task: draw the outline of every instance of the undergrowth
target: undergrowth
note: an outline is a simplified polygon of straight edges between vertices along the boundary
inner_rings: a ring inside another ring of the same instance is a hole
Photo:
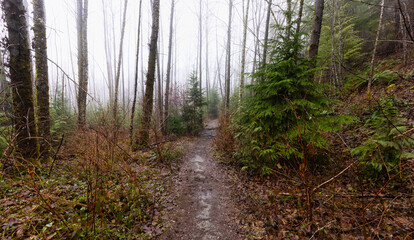
[[[146,153],[130,153],[122,140],[115,143],[110,130],[97,128],[93,130],[76,131],[67,139],[60,154],[53,166],[45,167],[41,171],[23,170],[19,167],[20,175],[5,174],[0,180],[0,235],[2,239],[126,239],[147,239],[162,233],[163,224],[159,216],[162,209],[162,203],[164,196],[164,181],[160,173],[164,165],[169,167],[183,155],[182,147],[176,147],[173,143],[160,145],[153,151]],[[122,134],[119,138],[127,137]]]

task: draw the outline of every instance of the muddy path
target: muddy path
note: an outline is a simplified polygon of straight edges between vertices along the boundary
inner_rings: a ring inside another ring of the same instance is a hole
[[[188,147],[188,151],[177,176],[173,181],[172,192],[172,201],[170,205],[167,209],[167,221],[169,226],[166,232],[162,234],[161,239],[244,239],[242,228],[240,227],[236,218],[240,214],[233,199],[235,194],[232,190],[232,185],[230,180],[226,173],[217,162],[213,155],[212,144],[218,123],[216,120],[210,122],[197,139]]]

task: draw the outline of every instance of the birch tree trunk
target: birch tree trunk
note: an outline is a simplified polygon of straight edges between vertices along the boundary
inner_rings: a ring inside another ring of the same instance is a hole
[[[142,0],[140,0],[139,7],[139,13],[138,26],[137,35],[136,56],[135,70],[134,83],[134,92],[132,105],[130,123],[130,142],[132,145],[133,141],[134,119],[137,98],[138,82],[138,67],[139,63],[140,43],[141,32],[142,6]]]
[[[169,114],[169,102],[170,90],[171,72],[172,52],[172,47],[173,41],[172,43],[173,33],[173,26],[174,14],[175,0],[172,0],[171,4],[170,19],[169,39],[167,67],[166,80],[165,96],[164,99],[165,100],[164,107],[164,118],[162,124],[162,132],[165,136],[167,133],[167,122]]]
[[[79,80],[78,93],[78,127],[83,128],[86,124],[86,104],[88,89],[88,58],[87,35],[87,28],[88,6],[88,0],[77,0],[77,21],[78,43],[78,76]]]
[[[384,6],[385,0],[382,0],[381,3],[381,7],[379,21],[378,27],[376,35],[376,39],[374,45],[374,47],[371,60],[369,77],[368,82],[367,93],[370,94],[371,90],[373,76],[375,59],[376,55],[376,52],[378,44],[379,38],[381,31],[383,16],[384,10]]]
[[[40,153],[43,160],[47,160],[50,154],[50,124],[49,101],[49,87],[47,55],[47,44],[45,23],[46,25],[44,1],[42,0],[33,0],[34,28],[33,27],[34,35],[33,43],[35,52],[36,88],[38,134],[39,139]],[[64,87],[64,78],[62,81],[62,90]],[[62,91],[62,102],[64,99]]]
[[[141,147],[147,147],[149,142],[149,132],[151,123],[151,119],[153,107],[153,96],[154,90],[155,72],[157,53],[157,47],[159,27],[159,16],[160,0],[154,0],[153,6],[152,17],[153,20],[151,33],[150,48],[148,63],[146,86],[143,104],[142,127],[140,133],[140,138],[138,142]]]
[[[324,4],[324,0],[315,0],[315,6],[314,17],[313,26],[311,34],[310,44],[308,52],[308,59],[312,59],[317,56],[319,47],[319,43],[322,25],[323,17]],[[316,66],[312,65],[309,67],[313,68]]]
[[[12,89],[13,115],[14,129],[17,136],[16,140],[17,150],[24,159],[28,160],[37,165],[37,158],[39,154],[37,138],[36,137],[36,130],[34,108],[32,80],[31,70],[32,70],[30,49],[28,27],[28,18],[27,11],[24,4],[24,0],[3,0],[3,8],[7,25],[8,35],[9,64],[10,78]]]
[[[118,127],[118,108],[119,88],[119,83],[121,70],[121,66],[123,54],[123,43],[125,31],[126,19],[126,14],[127,10],[128,0],[125,0],[124,4],[123,21],[122,19],[121,35],[119,51],[117,69],[115,81],[114,105],[113,108],[113,116],[115,123],[117,129]]]
[[[239,94],[239,105],[241,105],[243,96],[244,88],[245,71],[246,55],[246,49],[247,35],[247,31],[249,12],[250,0],[247,0],[246,12],[245,13],[243,21],[243,37],[242,50],[241,69],[240,79]]]

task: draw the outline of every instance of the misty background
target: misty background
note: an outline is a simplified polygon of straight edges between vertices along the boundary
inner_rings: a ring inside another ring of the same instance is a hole
[[[89,88],[88,106],[102,105],[109,101],[109,92],[108,87],[114,79],[118,58],[124,0],[90,0],[88,12]],[[71,109],[76,110],[76,98],[77,62],[76,1],[60,0],[45,0],[48,50],[51,98],[56,98],[64,84],[65,97],[69,100]],[[176,0],[174,17],[172,69],[172,87],[184,87],[190,73],[197,70],[199,41],[199,20],[200,2],[195,0]],[[202,87],[206,87],[206,74],[212,88],[216,88],[220,94],[220,77],[224,89],[224,71],[229,2],[225,0],[206,1],[202,0],[202,60],[203,72]],[[124,99],[128,104],[133,95],[133,85],[135,73],[136,48],[139,13],[139,0],[134,0],[128,1],[120,83],[120,102]],[[232,89],[238,84],[241,54],[243,14],[243,2],[239,1],[233,1],[233,9],[231,45],[232,50],[231,79]],[[142,15],[141,44],[138,74],[138,100],[142,97],[144,87],[148,57],[148,47],[152,20],[151,15],[151,3],[147,0],[143,0]],[[247,37],[247,61],[246,72],[250,72],[254,53],[254,36],[257,26],[264,25],[266,2],[262,0],[253,0],[251,3],[249,21],[249,33]],[[160,21],[159,54],[162,80],[165,79],[166,71],[168,47],[169,27],[171,1],[162,0],[160,8]],[[208,75],[206,71],[206,41],[208,41]],[[105,53],[105,27],[107,32],[108,53]],[[257,38],[262,39],[263,26]],[[29,14],[33,11],[29,3]],[[111,66],[108,72],[108,60]]]

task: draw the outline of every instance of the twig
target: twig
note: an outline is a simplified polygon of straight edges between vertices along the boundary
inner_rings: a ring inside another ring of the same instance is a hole
[[[320,184],[312,190],[313,192],[317,190],[319,188],[328,183],[332,181],[336,178],[342,174],[346,171],[357,162],[359,161],[357,160],[356,160],[353,162],[340,172],[336,175],[328,180]]]
[[[48,177],[50,177],[52,170],[58,154],[63,143],[64,139],[64,135],[65,137],[64,133],[61,138],[60,144],[59,145],[54,155],[52,163],[49,170]]]
[[[310,240],[314,238],[316,234],[317,233],[322,230],[329,226],[331,223],[335,221],[336,220],[333,220],[329,222],[324,226],[322,227],[317,229],[314,233],[309,239]]]

